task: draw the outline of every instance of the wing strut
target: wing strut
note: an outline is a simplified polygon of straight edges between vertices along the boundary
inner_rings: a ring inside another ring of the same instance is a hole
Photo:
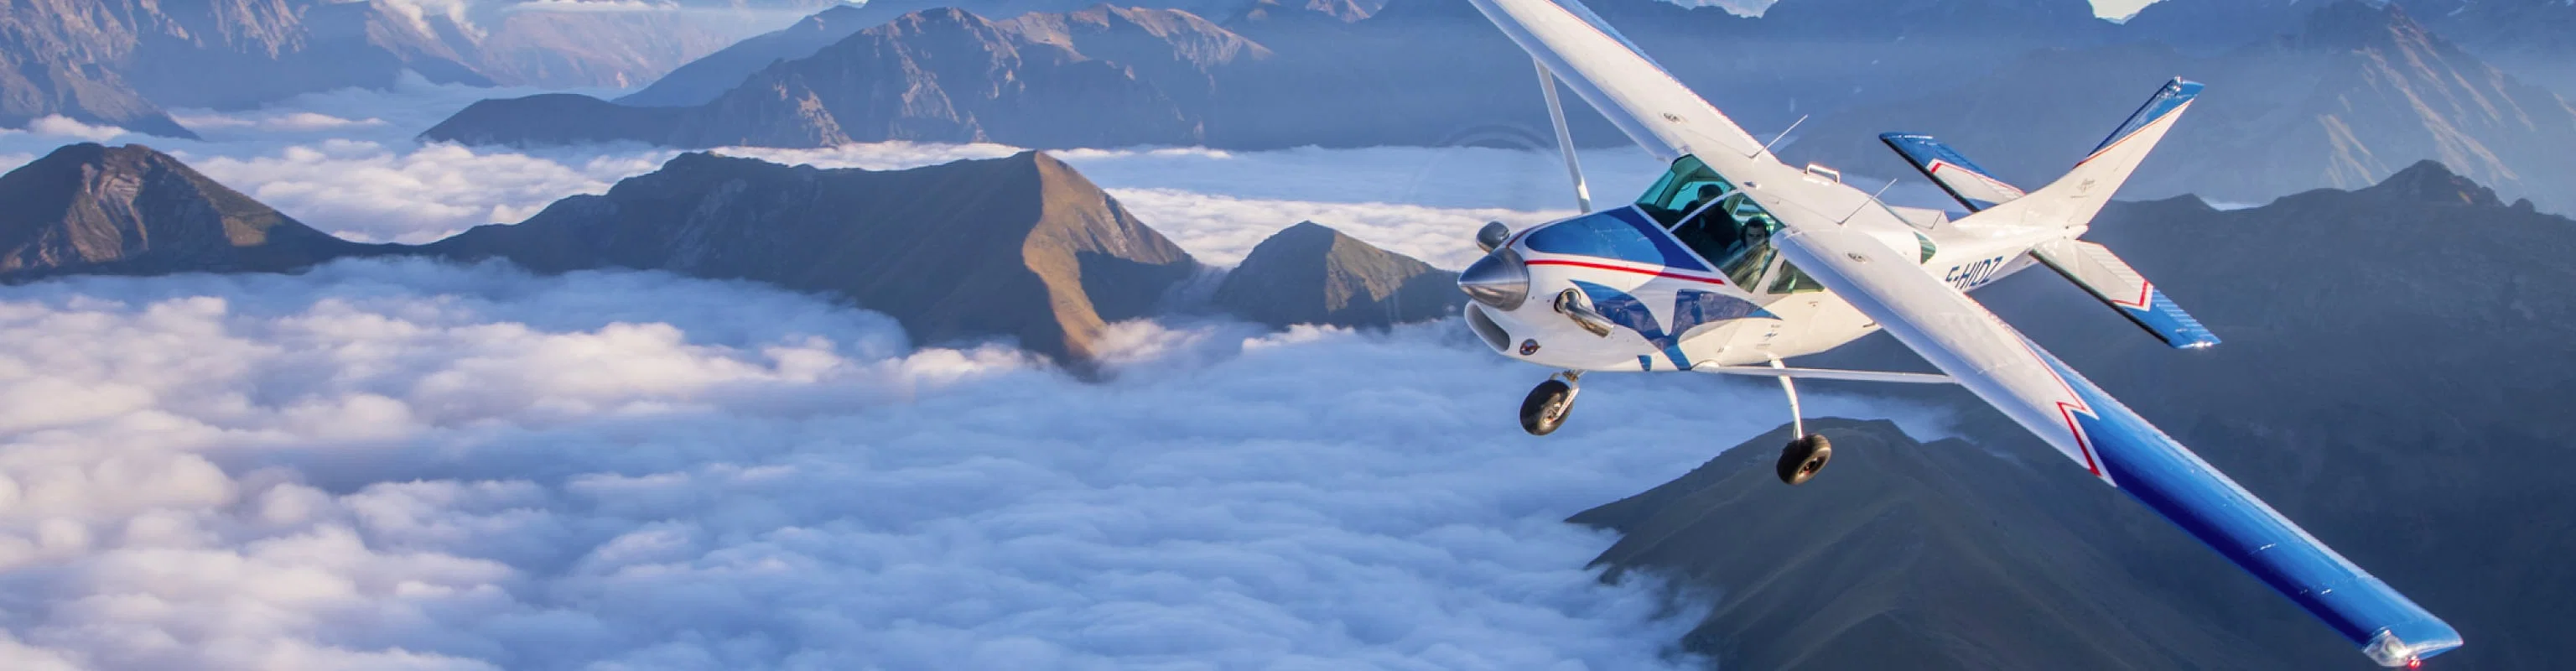
[[[1579,211],[1587,213],[1592,211],[1589,194],[1570,135],[1568,124],[1560,100],[1557,82],[1543,61],[1533,59],[1535,65],[1560,151],[1575,189]]]

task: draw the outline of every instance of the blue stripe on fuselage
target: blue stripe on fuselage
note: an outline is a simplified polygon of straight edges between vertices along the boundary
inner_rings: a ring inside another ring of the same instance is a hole
[[[1525,234],[1524,243],[1529,249],[1544,253],[1583,256],[1654,265],[1691,272],[1711,272],[1643,213],[1632,206],[1590,214],[1541,226]]]
[[[1743,298],[1721,293],[1684,288],[1676,290],[1671,329],[1659,324],[1641,300],[1629,293],[1591,282],[1575,280],[1571,283],[1585,293],[1597,311],[1612,322],[1637,333],[1667,356],[1677,370],[1692,370],[1694,363],[1688,359],[1679,346],[1683,337],[1698,327],[1748,317],[1778,319],[1775,315]],[[1651,370],[1651,360],[1641,356],[1641,367]]]
[[[2422,646],[2419,656],[2429,657],[2459,646],[2460,636],[2452,627],[2329,548],[2050,355],[2034,350],[2094,412],[2072,414],[2111,482],[2329,625],[2357,646],[2368,646],[2383,630],[2411,646]]]

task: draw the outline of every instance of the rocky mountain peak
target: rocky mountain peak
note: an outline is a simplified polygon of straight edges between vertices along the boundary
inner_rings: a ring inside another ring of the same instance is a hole
[[[1177,246],[1136,219],[1078,171],[1038,151],[903,170],[823,169],[694,152],[676,156],[655,172],[623,180],[603,195],[568,197],[521,224],[484,226],[430,246],[430,252],[454,258],[506,258],[543,273],[609,267],[671,270],[692,276],[746,279],[839,296],[896,318],[924,344],[1002,338],[1077,365],[1093,357],[1093,342],[1108,323],[1148,316],[1167,290],[1196,270],[1197,264]]]
[[[1252,321],[1278,326],[1308,323],[1359,326],[1378,326],[1440,318],[1453,315],[1464,298],[1454,287],[1455,274],[1404,255],[1382,249],[1310,220],[1284,229],[1255,246],[1242,263],[1225,277],[1211,298],[1216,307]]]
[[[1308,21],[1354,23],[1370,17],[1375,10],[1354,0],[1307,0],[1301,3],[1290,0],[1257,0],[1251,8],[1239,15],[1238,19],[1245,22],[1292,21]]]
[[[2377,184],[2356,192],[2376,197],[2413,202],[2474,205],[2479,206],[2500,206],[2504,204],[2494,191],[2469,178],[2455,173],[2438,161],[2424,160],[2403,169]]]
[[[69,272],[144,274],[186,271],[277,271],[298,268],[364,248],[316,231],[208,178],[166,154],[140,144],[113,147],[86,143],[65,146],[0,177],[0,201],[11,205],[0,211],[0,279],[19,280]]]

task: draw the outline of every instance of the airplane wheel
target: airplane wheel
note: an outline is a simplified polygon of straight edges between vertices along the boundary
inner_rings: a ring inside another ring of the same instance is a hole
[[[1783,448],[1781,456],[1776,466],[1777,474],[1784,483],[1791,485],[1799,485],[1811,479],[1828,464],[1832,456],[1832,450],[1829,441],[1821,434],[1810,434],[1802,438],[1793,441]]]
[[[1573,403],[1574,389],[1569,383],[1555,379],[1549,379],[1536,386],[1525,399],[1520,411],[1520,423],[1529,434],[1540,436],[1548,435],[1559,427],[1570,413]]]

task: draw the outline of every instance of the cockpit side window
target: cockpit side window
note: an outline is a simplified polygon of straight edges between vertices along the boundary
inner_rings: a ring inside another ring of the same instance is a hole
[[[1637,201],[1638,207],[1673,234],[1675,238],[1718,268],[1740,286],[1755,290],[1774,255],[1769,236],[1780,228],[1778,221],[1751,198],[1693,156],[1684,156]]]
[[[1678,223],[1693,210],[1717,198],[1735,192],[1735,187],[1695,157],[1686,155],[1676,161],[1669,171],[1636,200],[1636,204],[1664,227],[1670,227]]]

